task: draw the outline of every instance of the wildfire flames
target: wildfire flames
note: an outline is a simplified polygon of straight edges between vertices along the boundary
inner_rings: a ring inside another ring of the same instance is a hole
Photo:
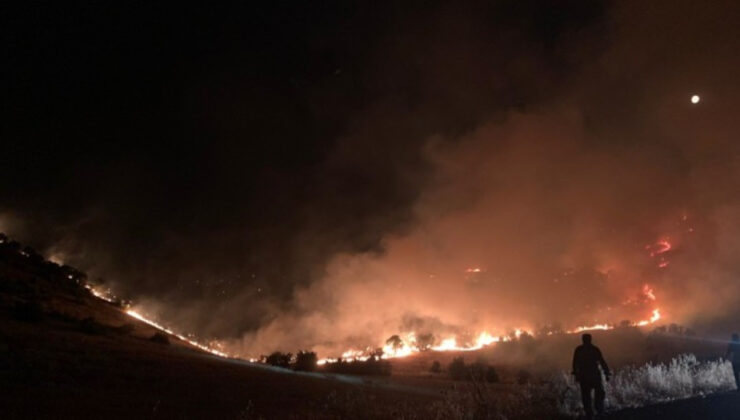
[[[662,239],[652,245],[648,245],[645,247],[648,252],[650,257],[653,258],[658,257],[658,268],[664,268],[668,266],[669,262],[665,256],[663,255],[672,249],[672,244],[666,239]]]
[[[439,345],[426,348],[419,347],[414,333],[409,333],[400,345],[394,346],[388,343],[382,348],[383,352],[380,359],[388,359],[406,357],[425,350],[440,351],[474,351],[496,343],[510,341],[518,338],[525,334],[532,335],[532,332],[522,329],[516,329],[513,334],[496,336],[492,335],[486,331],[481,332],[473,343],[469,345],[460,345],[455,337],[443,339]],[[342,354],[341,359],[347,361],[352,361],[356,360],[363,361],[372,357],[372,351],[369,349],[364,351],[360,350],[348,350]],[[612,324],[596,324],[588,326],[580,326],[564,332],[568,334],[573,334],[595,330],[610,330],[617,327]],[[658,322],[661,318],[660,310],[656,308],[652,312],[649,319],[639,321],[629,324],[633,327],[644,327]],[[318,361],[320,365],[340,360],[335,358],[325,358]]]
[[[427,350],[442,352],[447,351],[474,351],[501,342],[505,342],[517,339],[524,335],[532,336],[533,332],[523,328],[519,328],[508,334],[497,335],[485,330],[473,335],[474,339],[461,340],[455,336],[443,338],[435,345],[428,344],[429,340],[419,340],[416,333],[410,332],[389,341],[381,348],[350,349],[342,353],[339,358],[320,358],[317,364],[322,365],[340,360],[349,361],[365,361],[372,357],[379,357],[383,359],[402,358]],[[218,341],[207,344],[198,341],[192,336],[188,336],[178,333],[135,310],[128,308],[124,312],[129,316],[135,318],[159,330],[176,337],[199,349],[220,357],[241,357],[225,353]],[[663,268],[669,264],[664,255],[674,247],[667,239],[663,239],[645,247],[648,252],[650,258],[659,257],[658,267]],[[657,300],[655,290],[650,284],[644,284],[641,290],[642,298],[625,300],[624,305],[635,304],[647,304],[654,306]],[[575,334],[593,330],[610,330],[615,328],[616,324],[602,323],[580,326],[566,330],[558,330],[557,333]],[[100,290],[86,283],[85,287],[96,297],[110,303],[119,302],[118,298],[109,290]],[[662,316],[659,308],[653,307],[649,318],[627,324],[633,327],[644,327],[660,321]],[[482,273],[483,269],[476,267],[472,267],[464,270],[466,274],[471,275]],[[551,331],[545,334],[549,335],[556,333]],[[248,358],[253,362],[258,359]]]
[[[220,345],[217,343],[213,343],[210,345],[206,345],[184,335],[177,333],[170,329],[150,319],[136,311],[130,309],[126,309],[125,312],[127,315],[145,323],[161,331],[176,337],[181,340],[191,345],[209,353],[222,357],[230,357],[227,353],[215,348]],[[118,301],[115,295],[112,294],[110,290],[101,291],[86,283],[84,287],[88,289],[94,296],[109,303],[114,303]]]
[[[403,358],[427,350],[443,352],[448,351],[474,351],[501,342],[505,342],[517,339],[525,334],[532,335],[532,332],[525,329],[517,329],[509,335],[493,335],[486,331],[479,333],[471,344],[459,344],[457,337],[449,337],[441,340],[438,345],[426,346],[420,345],[415,334],[410,333],[397,343],[388,343],[382,347],[381,359]],[[217,342],[206,345],[182,334],[176,332],[132,309],[126,309],[125,313],[129,316],[145,323],[161,331],[176,337],[181,340],[204,351],[220,357],[236,357],[216,348],[220,346]],[[346,361],[366,361],[375,353],[369,348],[365,350],[347,350],[339,357]],[[596,324],[588,326],[580,326],[564,332],[568,334],[574,334],[592,330],[610,330],[616,327],[611,324]],[[116,302],[117,298],[108,291],[101,291],[86,283],[85,287],[96,297],[110,303]],[[661,319],[660,310],[656,308],[649,319],[643,320],[630,324],[634,327],[642,327],[655,323]],[[648,299],[654,302],[655,298],[652,288],[645,284],[643,292]],[[323,358],[318,361],[319,365],[336,362],[339,358]],[[253,358],[249,358],[253,362],[257,360]]]

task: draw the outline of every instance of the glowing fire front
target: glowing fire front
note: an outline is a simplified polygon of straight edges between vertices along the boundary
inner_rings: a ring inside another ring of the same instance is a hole
[[[214,349],[214,348],[200,343],[173,331],[147,318],[135,311],[131,310],[126,310],[126,314],[143,322],[157,329],[172,335],[185,342],[202,350],[221,357],[229,357],[229,355],[219,350]]]
[[[448,337],[443,339],[436,345],[423,345],[419,344],[415,334],[410,332],[402,339],[387,343],[382,348],[380,352],[369,348],[364,350],[351,349],[346,351],[341,355],[341,359],[347,361],[364,361],[372,357],[378,357],[382,359],[403,358],[427,350],[443,352],[448,351],[474,351],[501,342],[507,342],[519,338],[525,334],[531,336],[532,332],[522,329],[517,329],[507,335],[493,335],[486,331],[479,333],[471,342],[459,343],[457,337]],[[159,330],[175,337],[199,349],[220,357],[235,357],[215,348],[219,343],[206,345],[184,335],[180,334],[132,309],[126,309],[126,314]],[[588,326],[581,326],[563,332],[571,334],[594,330],[610,330],[616,327],[611,324],[597,324]],[[117,298],[109,291],[100,291],[90,285],[84,285],[95,297],[110,303],[116,302]],[[655,323],[661,319],[660,309],[655,308],[649,319],[631,323],[630,326],[641,327]],[[651,301],[656,300],[653,290],[646,284],[642,293]],[[325,358],[317,360],[319,365],[338,361],[338,358]],[[246,360],[254,362],[258,359],[251,358]]]
[[[161,331],[171,335],[195,347],[212,354],[222,357],[229,357],[228,354],[213,347],[219,344],[206,345],[178,333],[148,318],[136,311],[128,309],[124,312],[129,316],[130,316],[151,326]],[[109,290],[99,290],[89,284],[85,284],[84,287],[90,291],[92,295],[99,299],[103,300],[109,303],[114,303],[118,302],[118,298]]]
[[[409,333],[403,341],[395,345],[387,343],[382,349],[381,359],[401,358],[427,350],[444,352],[445,351],[474,351],[501,342],[505,342],[517,339],[526,334],[531,336],[532,332],[517,328],[512,334],[507,335],[495,336],[485,331],[479,334],[473,343],[466,345],[460,345],[455,337],[443,338],[438,345],[422,349],[417,343],[415,333]],[[348,350],[341,355],[341,359],[345,361],[364,361],[373,356],[373,351],[369,350]],[[581,326],[563,332],[567,334],[573,334],[596,330],[613,330],[617,325],[609,324],[597,324],[588,326]],[[649,319],[631,323],[630,327],[641,327],[656,323],[661,319],[660,309],[654,309]],[[336,362],[340,359],[334,358],[325,358],[318,361],[319,365]]]

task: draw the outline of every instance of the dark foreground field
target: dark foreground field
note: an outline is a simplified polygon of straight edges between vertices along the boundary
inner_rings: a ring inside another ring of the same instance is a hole
[[[270,369],[230,363],[182,346],[160,344],[137,338],[87,334],[80,332],[57,330],[54,325],[35,325],[31,327],[6,320],[0,324],[4,335],[2,391],[0,397],[4,418],[259,418],[290,418],[322,417],[333,414],[326,411],[327,407],[342,410],[332,399],[343,398],[355,391],[380,404],[424,404],[426,396],[402,390],[385,390],[350,384],[339,379],[324,379],[274,371]]]
[[[634,409],[621,410],[606,417],[607,419],[622,420],[643,420],[666,419],[702,419],[735,420],[740,418],[740,393],[736,392],[724,393],[660,404]]]
[[[49,263],[33,253],[3,239],[0,243],[0,418],[126,418],[130,419],[199,418],[237,419],[262,418],[342,418],[347,413],[363,411],[363,404],[374,406],[374,412],[391,417],[385,407],[426,407],[432,399],[427,393],[401,386],[364,385],[361,378],[313,374],[303,374],[214,357],[171,336],[164,338],[152,327],[127,315],[120,306],[98,299],[83,287],[84,275],[70,268]]]

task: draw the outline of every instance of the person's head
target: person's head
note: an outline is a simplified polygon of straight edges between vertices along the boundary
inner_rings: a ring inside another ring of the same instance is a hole
[[[733,333],[731,337],[731,338],[733,342],[737,342],[740,341],[740,335],[739,337],[738,333]]]
[[[585,344],[591,344],[592,340],[592,335],[587,333],[582,335],[582,342]]]

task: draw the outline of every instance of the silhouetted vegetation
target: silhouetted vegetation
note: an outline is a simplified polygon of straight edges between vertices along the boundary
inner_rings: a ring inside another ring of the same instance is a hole
[[[419,334],[416,338],[416,345],[420,351],[424,351],[430,349],[434,345],[435,339],[434,335],[430,333],[426,333],[424,334]]]
[[[150,341],[161,344],[165,344],[166,345],[170,344],[169,336],[167,334],[157,331],[151,338],[150,336]]]
[[[386,344],[395,350],[399,349],[403,347],[403,342],[401,338],[397,335],[393,335],[386,340]]]
[[[695,335],[695,332],[689,328],[673,323],[667,326],[665,325],[657,327],[649,334],[653,336],[665,334],[671,335],[682,336],[688,336],[690,337]]]
[[[291,353],[284,353],[277,351],[264,358],[264,363],[274,366],[286,368],[289,368],[291,363],[292,355]]]
[[[489,366],[486,368],[485,381],[489,383],[499,383],[500,379],[497,371],[493,366]]]
[[[364,361],[357,360],[351,361],[338,360],[337,362],[331,363],[327,363],[324,367],[325,370],[332,373],[336,373],[357,375],[390,376],[391,372],[391,366],[390,362],[375,357],[371,357]]]
[[[498,373],[494,367],[480,361],[467,365],[465,363],[463,357],[457,357],[452,361],[448,367],[449,376],[454,380],[471,380],[477,382],[499,383],[500,379]]]
[[[560,323],[553,323],[544,325],[537,330],[536,334],[539,336],[543,336],[561,334],[565,332]]]
[[[450,377],[454,380],[459,380],[466,379],[467,375],[467,370],[464,361],[463,357],[455,357],[449,365],[447,370]]]
[[[117,334],[126,335],[130,335],[135,330],[135,326],[132,324],[127,323],[117,327],[112,328]]]
[[[471,380],[479,382],[498,383],[500,379],[498,373],[494,367],[482,362],[475,362],[467,367]]]
[[[318,359],[315,352],[303,351],[299,351],[296,355],[296,361],[295,359],[294,369],[298,371],[315,371],[317,367],[317,363]]]
[[[436,374],[441,373],[442,370],[441,365],[439,361],[434,361],[430,369],[430,372]]]

